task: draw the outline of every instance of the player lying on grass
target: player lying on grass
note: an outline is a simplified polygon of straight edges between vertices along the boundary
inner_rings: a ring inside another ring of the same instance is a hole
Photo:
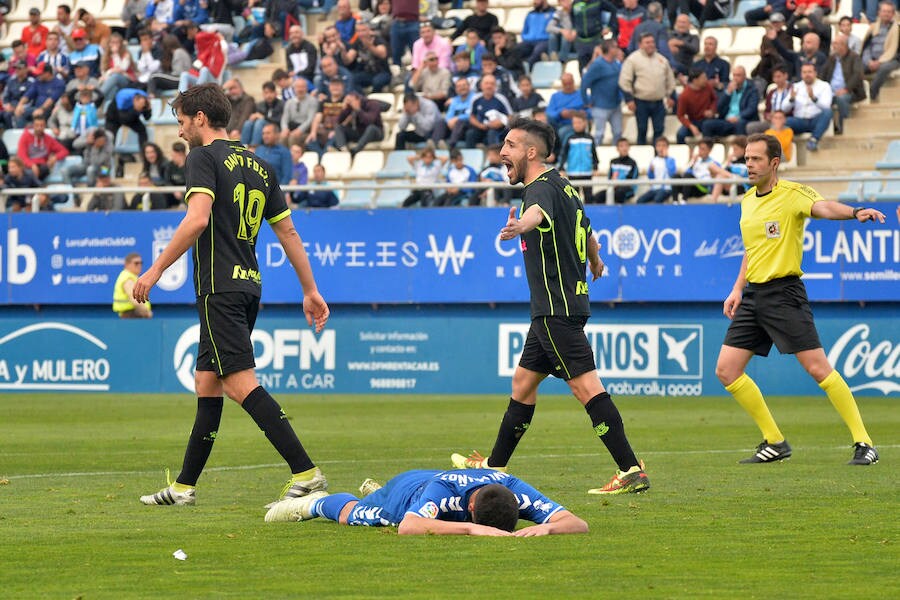
[[[395,476],[383,488],[369,479],[360,487],[361,493],[375,489],[361,499],[349,493],[330,494],[321,490],[302,497],[283,500],[274,504],[265,516],[265,522],[300,521],[321,517],[346,525],[357,526],[398,526],[398,534],[474,535],[527,537],[553,534],[584,533],[588,531],[587,523],[521,480],[505,473],[489,469],[443,470],[410,470]],[[514,531],[519,519],[531,521],[536,524]]]

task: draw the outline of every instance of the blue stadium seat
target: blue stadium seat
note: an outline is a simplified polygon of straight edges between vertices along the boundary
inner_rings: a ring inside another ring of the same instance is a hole
[[[67,167],[71,165],[81,164],[83,161],[83,157],[79,155],[70,155],[61,161],[57,162],[45,181],[48,184],[58,184],[64,182],[64,172]]]
[[[414,173],[406,157],[415,155],[415,151],[411,150],[394,150],[389,153],[386,160],[383,169],[375,176],[378,178],[402,178],[411,176]]]
[[[562,66],[560,62],[544,61],[540,61],[535,63],[531,70],[531,78],[535,88],[548,88],[552,87],[555,81],[559,79],[562,73]]]
[[[842,192],[838,195],[838,200],[842,201],[851,202],[870,200],[874,198],[877,193],[881,191],[882,182],[879,180],[872,180],[868,181],[851,181],[846,191]],[[878,171],[859,171],[853,173],[853,177],[872,175],[879,175]]]
[[[411,192],[411,190],[403,189],[383,189],[378,192],[376,203],[378,208],[393,208],[400,207],[405,199]]]
[[[168,103],[159,98],[150,98],[151,115],[152,123],[159,125],[177,125],[177,121]]]
[[[340,202],[339,206],[343,208],[372,208],[375,200],[376,192],[369,183],[366,187],[358,187],[354,186],[346,190],[343,198]]]
[[[892,180],[885,181],[882,191],[875,193],[874,198],[880,201],[900,201],[900,179]],[[900,171],[895,171],[891,172],[891,176],[900,176]]]
[[[745,14],[750,10],[760,8],[766,4],[766,0],[739,0],[737,3],[736,9],[733,15],[725,20],[726,24],[733,26],[746,26]]]
[[[19,140],[25,129],[8,129],[2,132],[2,141],[11,156],[17,153]]]
[[[883,158],[876,163],[876,169],[900,169],[900,140],[895,140],[890,142]]]
[[[465,164],[473,168],[477,173],[484,167],[485,159],[484,153],[481,149],[473,148],[460,149],[465,163]]]
[[[136,154],[140,152],[140,147],[137,134],[133,130],[126,126],[121,126],[117,132],[115,142],[115,154]],[[154,133],[153,128],[148,126],[147,131],[148,141],[154,141]]]

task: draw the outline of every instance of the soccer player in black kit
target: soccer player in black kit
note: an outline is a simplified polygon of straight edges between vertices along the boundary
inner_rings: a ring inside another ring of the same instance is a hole
[[[259,308],[261,281],[254,245],[263,219],[272,227],[298,277],[303,291],[303,309],[308,323],[320,333],[329,317],[329,308],[317,289],[311,266],[272,167],[239,144],[228,140],[225,128],[231,116],[231,106],[224,92],[216,84],[197,85],[180,94],[172,104],[179,126],[179,134],[192,148],[185,165],[187,213],[164,251],[134,285],[133,296],[138,303],[147,302],[150,290],[165,270],[193,246],[194,282],[201,328],[195,376],[198,407],[180,475],[160,492],[141,497],[141,502],[150,505],[190,505],[195,503],[195,486],[209,456],[218,431],[223,405],[223,392],[238,403],[250,415],[291,468],[292,477],[283,497],[292,498],[328,488],[326,479],[308,456],[280,406],[257,381],[251,335]]]
[[[593,351],[583,330],[591,311],[585,272],[588,264],[594,281],[601,276],[604,266],[578,191],[554,169],[543,164],[554,145],[555,131],[548,125],[528,118],[512,122],[500,154],[512,184],[523,182],[525,186],[520,218],[516,218],[516,208],[511,208],[508,221],[499,234],[503,241],[520,237],[531,300],[531,324],[519,363],[513,377],[510,402],[501,423],[492,454],[485,458],[475,451],[468,457],[453,453],[451,460],[456,468],[491,468],[504,470],[521,437],[530,427],[536,404],[538,386],[550,373],[565,380],[590,417],[593,429],[604,443],[618,466],[618,472],[604,487],[588,490],[590,494],[638,493],[647,490],[650,484],[626,437],[621,415],[598,377]]]

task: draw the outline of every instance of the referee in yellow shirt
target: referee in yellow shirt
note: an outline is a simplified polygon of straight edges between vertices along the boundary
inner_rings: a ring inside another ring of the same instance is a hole
[[[778,179],[777,170],[782,150],[779,141],[772,135],[756,134],[749,137],[745,155],[749,180],[755,184],[742,199],[740,225],[745,251],[739,274],[732,290],[724,302],[724,314],[732,320],[719,354],[715,373],[727,390],[756,422],[764,438],[754,454],[741,463],[765,463],[783,460],[791,456],[791,448],[775,422],[757,385],[744,371],[754,354],[766,356],[774,343],[781,353],[793,354],[823,390],[850,430],[854,441],[854,455],[850,465],[871,465],[878,461],[878,454],[866,430],[851,391],[841,375],[830,365],[820,342],[804,285],[800,279],[804,225],[807,217],[836,220],[885,221],[885,214],[870,208],[853,208],[837,202],[825,200],[811,187]]]

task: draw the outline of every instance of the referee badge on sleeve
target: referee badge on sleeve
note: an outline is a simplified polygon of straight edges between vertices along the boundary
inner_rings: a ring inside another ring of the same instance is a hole
[[[778,221],[770,221],[765,223],[766,237],[770,239],[776,238],[780,238],[781,235],[780,230],[780,226]]]

